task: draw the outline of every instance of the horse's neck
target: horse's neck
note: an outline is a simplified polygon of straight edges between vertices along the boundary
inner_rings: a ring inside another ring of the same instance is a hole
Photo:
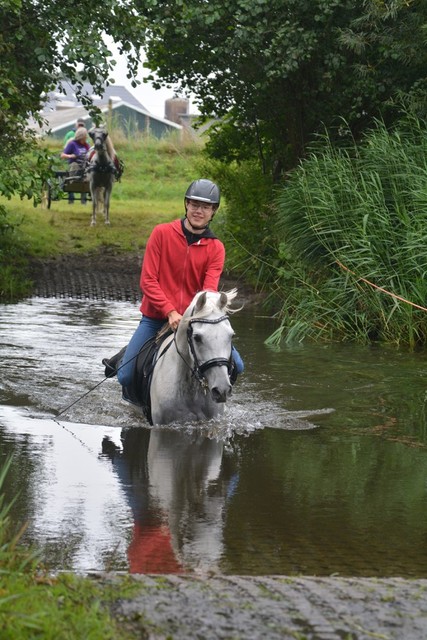
[[[179,356],[177,362],[177,369],[179,372],[179,376],[183,375],[186,373],[190,373],[192,369],[192,358],[189,347],[187,337],[186,331],[178,331],[175,336],[176,350]]]
[[[106,149],[104,148],[103,148],[97,151],[97,159],[100,164],[107,164],[111,162],[111,159]]]

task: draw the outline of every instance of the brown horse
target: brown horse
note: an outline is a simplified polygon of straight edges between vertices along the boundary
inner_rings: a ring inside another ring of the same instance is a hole
[[[89,183],[92,201],[92,209],[91,226],[95,225],[97,212],[102,202],[105,224],[110,224],[109,215],[110,199],[113,185],[118,173],[116,155],[110,138],[106,129],[101,127],[95,127],[88,132],[94,144],[93,150],[88,153],[88,158],[87,174],[89,178]]]

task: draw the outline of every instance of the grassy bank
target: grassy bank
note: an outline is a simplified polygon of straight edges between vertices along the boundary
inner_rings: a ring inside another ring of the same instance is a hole
[[[120,597],[132,596],[137,587],[128,576],[119,577],[114,581],[98,581],[69,574],[52,575],[43,567],[36,554],[19,545],[22,531],[15,531],[9,517],[10,505],[6,504],[1,492],[4,479],[10,465],[9,459],[0,471],[0,637],[4,640],[22,640],[32,638],[43,638],[43,640],[64,640],[87,639],[120,640],[132,637],[123,628],[119,629],[116,622],[110,614],[108,607]]]
[[[149,234],[155,224],[171,220],[182,215],[184,194],[190,182],[200,176],[202,161],[201,144],[188,140],[183,140],[174,135],[160,141],[143,137],[128,140],[117,131],[112,136],[118,154],[125,164],[125,170],[121,181],[114,184],[110,213],[111,224],[107,227],[100,215],[96,227],[90,227],[91,203],[82,206],[78,195],[74,204],[70,205],[66,197],[53,201],[49,210],[45,202],[34,208],[32,201],[16,199],[0,199],[0,205],[7,206],[7,218],[0,240],[0,299],[4,301],[17,299],[30,290],[30,282],[26,281],[25,261],[30,257],[51,257],[63,254],[93,252],[107,247],[117,252],[138,252],[144,247]],[[50,147],[54,166],[63,169],[65,165],[59,159],[61,148],[60,142],[52,141]]]

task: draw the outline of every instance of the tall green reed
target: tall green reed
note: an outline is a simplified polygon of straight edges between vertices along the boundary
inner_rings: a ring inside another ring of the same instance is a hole
[[[277,219],[276,228],[282,260],[276,279],[276,294],[281,298],[280,325],[268,341],[313,339],[355,340],[361,342],[377,340],[413,347],[427,342],[427,313],[368,284],[366,280],[416,305],[426,306],[427,298],[427,162],[427,129],[423,122],[408,119],[393,131],[388,131],[380,121],[361,143],[336,149],[327,134],[320,137],[310,154],[290,176],[277,198]]]
[[[27,550],[24,551],[18,546],[27,525],[23,525],[19,530],[12,532],[12,522],[10,516],[10,512],[15,500],[6,501],[3,491],[6,477],[9,472],[13,458],[8,458],[2,466],[0,470],[0,576],[11,572],[22,571],[29,567],[33,567],[37,557],[31,552]],[[4,604],[5,600],[0,596],[0,608]]]

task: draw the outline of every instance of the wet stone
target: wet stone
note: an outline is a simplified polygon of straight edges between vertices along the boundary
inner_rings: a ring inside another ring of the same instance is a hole
[[[142,591],[138,597],[117,603],[113,610],[115,617],[131,621],[137,613],[149,637],[164,638],[172,637],[176,640],[199,638],[206,640],[229,639],[288,639],[303,638],[307,640],[367,640],[373,638],[392,640],[424,640],[427,636],[427,580],[373,579],[299,577],[295,578],[281,576],[263,577],[219,576],[204,578],[185,576],[165,577],[137,576]]]

